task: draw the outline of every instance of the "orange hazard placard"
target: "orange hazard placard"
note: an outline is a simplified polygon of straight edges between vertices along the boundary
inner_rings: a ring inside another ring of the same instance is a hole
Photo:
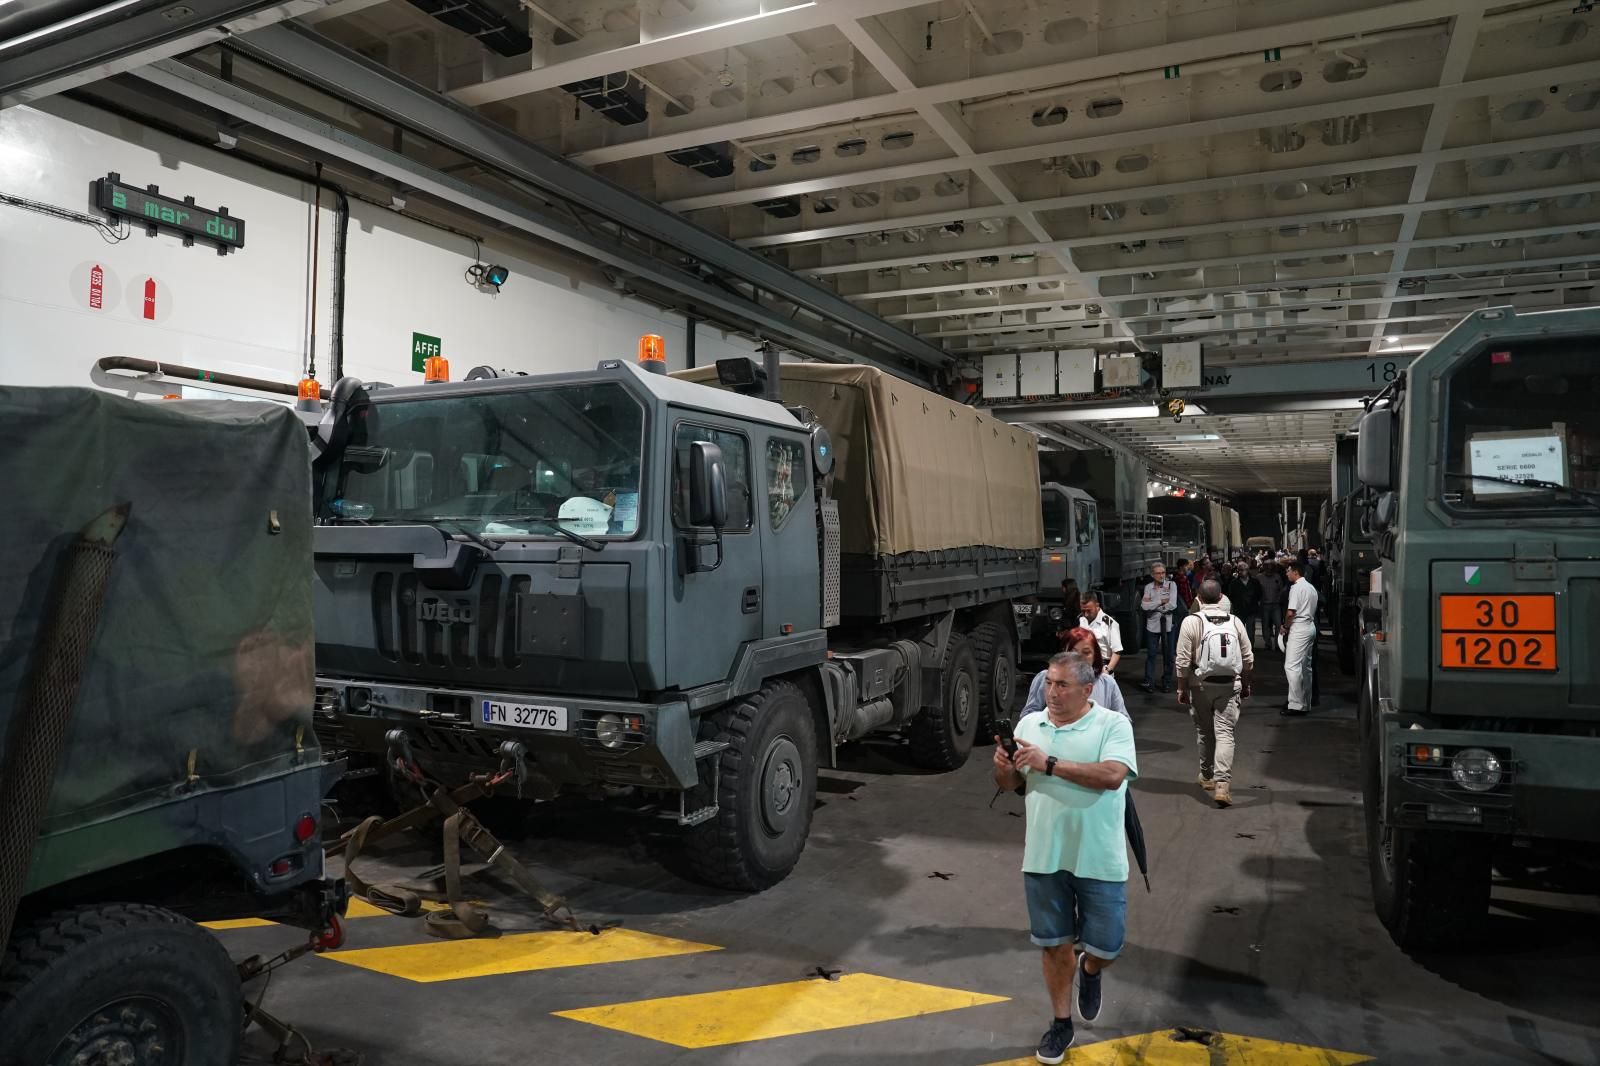
[[[1444,669],[1478,669],[1555,671],[1558,666],[1556,631],[1555,596],[1548,594],[1524,595],[1440,595],[1440,666]]]

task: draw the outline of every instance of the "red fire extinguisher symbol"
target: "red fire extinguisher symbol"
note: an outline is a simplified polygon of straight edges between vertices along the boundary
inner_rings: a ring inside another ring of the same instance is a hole
[[[156,280],[152,278],[147,278],[144,285],[143,318],[153,321],[156,317]]]
[[[91,309],[99,310],[103,308],[104,273],[102,267],[97,264],[92,268],[90,276],[89,305]]]

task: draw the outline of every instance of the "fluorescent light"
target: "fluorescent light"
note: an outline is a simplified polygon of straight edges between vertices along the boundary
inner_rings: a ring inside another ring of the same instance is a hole
[[[1063,410],[1058,408],[1052,408],[1048,416],[1051,421],[1063,422],[1080,421],[1125,420],[1161,417],[1162,411],[1153,404],[1076,408]]]

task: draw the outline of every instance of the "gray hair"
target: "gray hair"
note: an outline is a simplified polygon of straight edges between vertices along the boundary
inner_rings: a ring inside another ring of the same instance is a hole
[[[1096,682],[1097,676],[1093,665],[1076,652],[1067,651],[1055,654],[1049,659],[1048,667],[1066,667],[1069,672],[1069,680],[1080,685],[1091,685]]]
[[[1198,593],[1198,600],[1202,603],[1210,605],[1219,603],[1222,597],[1222,590],[1218,581],[1214,579],[1207,579],[1201,583]]]

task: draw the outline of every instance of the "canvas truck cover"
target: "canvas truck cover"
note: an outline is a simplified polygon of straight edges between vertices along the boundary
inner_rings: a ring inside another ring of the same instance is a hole
[[[781,369],[781,398],[786,405],[809,407],[833,436],[836,463],[831,492],[839,505],[844,554],[895,555],[981,545],[1007,549],[1039,549],[1043,543],[1037,444],[1032,434],[874,368],[857,365],[783,363]],[[674,376],[716,385],[714,366],[680,372]]]
[[[306,431],[291,410],[277,405],[226,401],[137,402],[90,389],[0,387],[0,483],[5,486],[0,532],[0,745],[4,740],[33,659],[53,580],[65,550],[92,519],[117,503],[130,507],[59,767],[44,830],[46,835],[211,790],[243,784],[321,761],[311,724],[313,676],[311,485]]]

